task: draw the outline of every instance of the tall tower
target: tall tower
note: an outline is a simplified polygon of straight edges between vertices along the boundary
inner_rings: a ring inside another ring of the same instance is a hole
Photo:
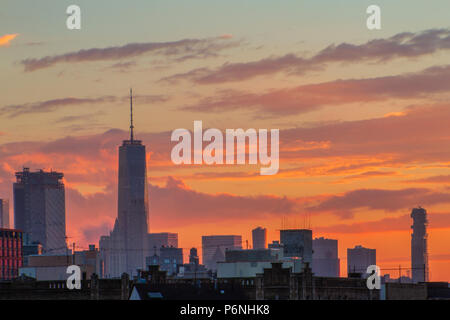
[[[258,227],[252,230],[252,235],[253,249],[266,249],[267,247],[267,230],[266,228]]]
[[[65,208],[65,193],[64,184],[62,183],[63,173],[55,172],[46,172],[42,170],[31,172],[28,168],[24,168],[22,172],[16,172],[16,181],[13,186],[14,200],[14,220],[15,228],[29,234],[31,241],[35,241],[41,243],[46,253],[53,254],[66,254],[66,231]]]
[[[411,257],[412,279],[414,283],[421,282],[425,282],[429,281],[428,251],[427,245],[427,241],[428,235],[426,231],[426,228],[428,224],[426,209],[420,208],[414,208],[411,213],[411,216],[413,220],[413,224],[411,227],[413,230],[411,242]]]
[[[119,148],[118,192],[118,218],[116,226],[121,243],[120,248],[123,253],[120,258],[122,266],[118,269],[122,272],[126,272],[131,276],[137,274],[137,269],[143,269],[145,266],[145,257],[148,251],[147,244],[148,222],[148,194],[146,160],[146,151],[145,147],[140,140],[134,140],[133,110],[132,92],[130,88],[130,140],[124,140],[122,144]]]

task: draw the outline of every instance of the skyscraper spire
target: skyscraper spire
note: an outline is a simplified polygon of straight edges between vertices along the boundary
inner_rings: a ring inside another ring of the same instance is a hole
[[[130,140],[132,143],[134,139],[133,128],[134,130],[133,121],[133,109],[132,92],[132,88],[130,88]]]

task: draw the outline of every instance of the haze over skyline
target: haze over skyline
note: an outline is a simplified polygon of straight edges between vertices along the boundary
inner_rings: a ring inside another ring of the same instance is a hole
[[[450,143],[450,29],[448,23],[449,1],[409,1],[405,12],[405,4],[377,1],[382,9],[382,31],[370,31],[365,28],[365,10],[371,1],[257,1],[193,1],[175,4],[162,1],[121,3],[77,1],[82,10],[82,30],[72,32],[65,27],[66,9],[71,1],[43,1],[31,11],[25,2],[6,0],[0,11],[0,186],[0,197],[12,198],[13,174],[24,167],[50,169],[65,172],[68,235],[84,248],[112,229],[117,212],[117,148],[128,135],[128,89],[134,87],[135,136],[147,146],[150,232],[178,232],[182,248],[201,247],[201,236],[212,234],[240,234],[251,243],[251,230],[257,226],[267,227],[268,241],[277,240],[282,218],[289,219],[291,225],[303,226],[305,213],[309,214],[314,237],[338,238],[342,275],[345,271],[346,250],[358,244],[377,249],[377,259],[381,268],[410,267],[411,208],[421,204],[429,213],[430,276],[432,281],[450,280],[450,152],[447,147]],[[280,171],[275,176],[260,176],[256,166],[174,166],[170,159],[170,134],[176,127],[192,130],[193,120],[202,120],[205,128],[280,128]]]

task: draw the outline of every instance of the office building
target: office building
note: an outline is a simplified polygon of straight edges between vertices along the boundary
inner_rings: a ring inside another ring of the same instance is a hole
[[[202,236],[202,262],[208,269],[213,270],[217,270],[217,261],[224,261],[225,257],[225,251],[233,249],[242,249],[242,237],[239,235],[212,235],[210,236]]]
[[[267,230],[266,228],[258,227],[254,229],[253,228],[252,233],[253,249],[266,249],[267,247]]]
[[[9,206],[9,201],[5,199],[0,199],[0,228],[4,228],[6,229],[10,228]]]
[[[182,248],[168,247],[160,247],[160,254],[158,255],[155,254],[151,256],[146,257],[146,269],[148,270],[149,266],[159,265],[161,271],[167,271],[167,275],[173,275],[179,272],[178,271],[179,267],[183,265],[183,252]]]
[[[199,265],[199,258],[197,248],[192,248],[190,249],[189,260],[189,264],[193,265],[194,266]]]
[[[10,280],[16,278],[19,274],[19,269],[22,265],[22,238],[23,234],[20,230],[0,228],[0,280]]]
[[[312,270],[315,276],[326,277],[340,277],[340,260],[338,257],[338,240],[328,239],[322,238],[315,238],[313,241]]]
[[[183,252],[182,248],[168,247],[162,247],[160,250],[160,269],[163,271],[167,271],[167,275],[172,275],[178,273],[178,267],[182,265],[183,265]]]
[[[120,277],[124,272],[131,276],[138,276],[138,270],[142,270],[145,266],[145,257],[149,255],[148,244],[148,194],[146,160],[146,149],[140,140],[135,140],[134,137],[132,93],[130,89],[130,140],[124,140],[119,149],[118,184],[118,214],[113,230],[109,236],[105,236],[100,239],[100,245],[101,259],[105,275],[109,277]]]
[[[14,214],[15,228],[29,234],[31,242],[36,242],[41,243],[45,252],[49,254],[60,254],[66,252],[66,228],[65,205],[65,192],[64,185],[62,181],[63,173],[55,172],[46,172],[42,170],[31,172],[28,168],[24,168],[22,172],[16,172],[16,181],[13,186],[14,200]]]
[[[296,257],[301,258],[303,262],[308,263],[311,265],[312,261],[312,230],[306,229],[288,229],[284,230],[280,230],[280,242],[283,246],[284,252],[284,257]]]
[[[176,233],[172,233],[165,232],[161,233],[148,233],[147,237],[148,239],[148,249],[150,254],[153,255],[153,254],[160,255],[160,248],[163,247],[173,247],[178,248],[178,234]]]
[[[429,281],[428,251],[427,244],[427,240],[428,236],[426,228],[428,224],[427,213],[425,209],[418,207],[420,208],[414,208],[411,213],[411,217],[413,220],[413,224],[411,227],[413,231],[411,241],[411,259],[412,277],[412,281],[416,283],[419,282],[425,282]]]
[[[354,273],[358,274],[366,275],[367,270],[368,266],[372,265],[376,265],[376,249],[372,249],[366,248],[360,245],[356,245],[353,249],[349,248],[347,250],[347,268],[348,274]]]

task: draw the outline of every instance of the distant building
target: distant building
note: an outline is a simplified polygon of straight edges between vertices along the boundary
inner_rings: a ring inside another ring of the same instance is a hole
[[[312,270],[315,276],[328,277],[340,277],[340,260],[338,257],[338,240],[328,239],[322,238],[315,238],[313,241]]]
[[[183,265],[179,267],[178,272],[176,276],[177,279],[183,279],[187,280],[189,279],[193,280],[206,279],[212,278],[212,272],[205,267],[205,266],[200,264],[198,254],[196,248],[190,248],[189,263]]]
[[[183,265],[183,249],[181,248],[169,247],[162,247],[160,250],[160,264],[161,270],[166,271],[167,271],[168,275],[170,275],[174,274],[178,272],[178,267],[182,265]]]
[[[134,139],[134,134],[132,100],[132,93],[130,89],[130,140],[124,140],[119,148],[118,181],[118,210],[116,219],[113,230],[108,236],[102,236],[99,243],[102,265],[102,269],[106,277],[120,277],[122,273],[126,273],[131,277],[138,275],[138,270],[144,269],[145,265],[145,258],[149,255],[148,240],[148,199],[147,166],[146,148],[142,141]]]
[[[254,229],[253,228],[252,233],[253,249],[266,249],[267,247],[267,230],[266,228],[258,227]]]
[[[22,172],[16,172],[16,181],[13,186],[14,198],[14,218],[16,228],[30,234],[31,241],[41,243],[46,253],[54,254],[60,254],[66,252],[66,228],[65,205],[65,194],[64,185],[62,181],[63,173],[55,172],[45,172],[41,170],[32,173],[28,168],[24,168]]]
[[[160,247],[160,255],[155,254],[146,258],[146,264],[147,270],[151,266],[159,265],[161,271],[166,271],[168,275],[172,275],[178,273],[179,267],[183,265],[183,253],[182,248],[168,247]]]
[[[420,208],[414,208],[411,213],[411,217],[413,220],[413,224],[411,227],[413,230],[411,242],[411,257],[412,279],[414,283],[421,282],[425,282],[429,281],[428,251],[427,245],[427,241],[428,235],[426,229],[428,222],[427,217],[427,213],[425,209],[418,207]]]
[[[221,261],[217,262],[217,275],[218,279],[233,278],[252,278],[263,272],[265,268],[270,268],[273,262],[281,262],[283,266],[292,268],[293,272],[301,272],[304,266],[301,259],[294,257],[283,257],[283,249],[258,249],[244,250],[240,250],[227,250],[225,253],[225,261]]]
[[[242,249],[242,237],[239,235],[214,235],[210,236],[202,236],[202,258],[203,263],[208,269],[213,270],[217,270],[217,261],[224,261],[225,257],[225,251],[235,249]]]
[[[360,245],[356,245],[352,250],[351,248],[347,249],[347,268],[348,274],[355,273],[366,274],[367,267],[371,265],[376,265],[376,249],[365,248]]]
[[[160,248],[163,247],[171,247],[178,248],[178,234],[176,233],[172,233],[165,232],[161,233],[148,233],[147,237],[148,241],[148,245],[149,255],[151,255],[155,254],[160,255]]]
[[[39,281],[48,281],[67,280],[69,275],[67,272],[67,267],[71,265],[77,265],[80,267],[82,274],[82,278],[89,280],[93,274],[99,274],[99,256],[98,258],[99,251],[95,247],[91,245],[89,250],[77,251],[73,254],[59,255],[30,255],[28,258],[28,265],[20,268],[20,275],[24,275],[35,279]]]
[[[280,230],[280,241],[283,246],[284,254],[285,257],[296,257],[301,258],[303,262],[312,264],[312,230],[306,229],[288,229],[286,230]]]
[[[0,280],[11,280],[19,275],[19,269],[22,265],[22,238],[23,234],[20,230],[0,228]]]
[[[276,240],[273,240],[275,241],[271,241],[273,242],[269,244],[268,247],[270,249],[279,249],[283,247],[281,243],[280,245],[280,242]]]
[[[199,258],[197,248],[191,248],[190,251],[189,260],[189,264],[194,265],[199,265]]]
[[[4,228],[6,229],[10,228],[9,206],[9,201],[5,199],[0,199],[0,228]]]

